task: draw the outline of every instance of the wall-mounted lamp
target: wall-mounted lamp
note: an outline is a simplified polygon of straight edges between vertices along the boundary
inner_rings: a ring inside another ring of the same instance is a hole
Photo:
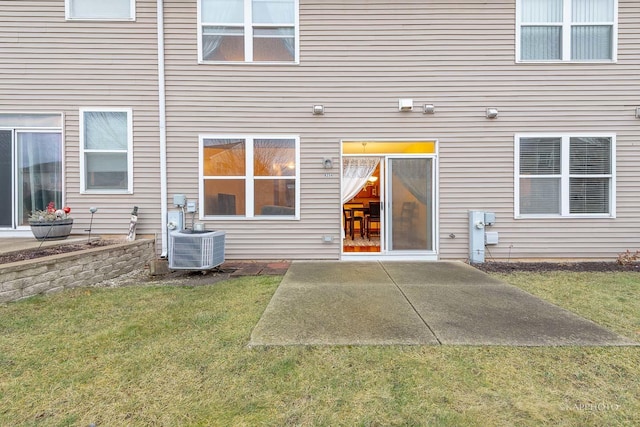
[[[411,99],[399,99],[399,111],[407,112],[408,111],[412,111],[413,109],[413,100]]]
[[[640,119],[640,107],[636,107],[635,117],[639,119]]]
[[[333,164],[331,159],[329,158],[324,158],[323,161],[323,167],[326,169],[331,169],[333,168]]]
[[[313,105],[312,110],[313,115],[324,115],[324,106],[322,105]]]
[[[493,108],[487,108],[486,111],[486,117],[490,119],[494,119],[498,117],[498,110],[499,109],[491,107]]]
[[[423,107],[423,113],[426,114],[435,114],[435,106],[432,104],[424,104]]]

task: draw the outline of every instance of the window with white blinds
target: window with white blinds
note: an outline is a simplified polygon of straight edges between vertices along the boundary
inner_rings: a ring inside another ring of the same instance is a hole
[[[516,216],[558,216],[613,215],[614,173],[614,136],[597,136],[591,137],[563,135],[559,136],[516,136],[516,143]]]
[[[617,0],[517,0],[518,61],[615,61],[615,55],[617,32]]]

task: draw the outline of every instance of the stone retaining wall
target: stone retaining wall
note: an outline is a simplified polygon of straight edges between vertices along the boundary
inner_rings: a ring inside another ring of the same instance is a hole
[[[144,239],[120,244],[99,247],[63,254],[54,255],[35,259],[0,265],[0,303],[13,301],[40,294],[50,293],[72,288],[91,286],[97,283],[114,278],[140,268],[144,268],[155,256],[153,240]]]

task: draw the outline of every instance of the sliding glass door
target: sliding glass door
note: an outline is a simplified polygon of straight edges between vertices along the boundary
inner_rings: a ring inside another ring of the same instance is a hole
[[[58,131],[42,131],[0,130],[0,198],[0,228],[7,228],[12,229],[28,225],[28,219],[33,210],[44,210],[51,201],[58,207],[62,205],[62,134]]]
[[[399,158],[389,157],[387,161],[387,208],[385,216],[388,234],[387,245],[389,251],[434,251],[433,227],[434,223],[433,204],[433,158]]]
[[[53,202],[55,206],[60,207],[62,203],[62,147],[61,134],[54,132],[17,132],[18,157],[17,166],[17,188],[18,192],[17,211],[18,225],[27,225],[29,217],[32,211],[45,209],[48,203]]]
[[[342,185],[344,238],[343,243],[343,259],[359,258],[436,260],[438,248],[437,229],[437,141],[343,141],[342,150],[343,156]],[[362,218],[363,236],[360,240],[357,233],[349,233],[349,229],[357,231],[358,215]],[[364,249],[356,246],[361,241]]]
[[[0,218],[0,228],[10,228],[13,224],[13,191],[12,156],[12,131],[8,130],[0,130]]]

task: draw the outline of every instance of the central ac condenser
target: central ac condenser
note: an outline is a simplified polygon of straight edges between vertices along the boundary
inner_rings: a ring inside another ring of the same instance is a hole
[[[222,264],[225,258],[225,231],[205,231],[179,230],[170,233],[169,254],[169,269],[197,270],[208,270],[216,267]]]

